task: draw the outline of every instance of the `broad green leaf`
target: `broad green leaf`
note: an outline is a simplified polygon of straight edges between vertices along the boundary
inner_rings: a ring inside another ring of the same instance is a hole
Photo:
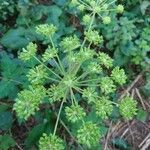
[[[11,112],[3,112],[1,113],[0,114],[0,129],[5,130],[10,129],[12,125],[13,121],[13,117]]]
[[[21,62],[17,59],[10,58],[7,54],[2,52],[1,54],[0,52],[0,59],[1,57],[0,64],[1,73],[0,90],[0,98],[3,98],[8,96],[10,98],[15,98],[17,94],[18,90],[18,86],[26,83],[27,79],[25,75],[26,71],[26,70]]]
[[[26,29],[22,28],[24,27],[20,27],[16,29],[10,29],[2,38],[0,42],[2,45],[8,48],[12,49],[16,49],[24,47],[28,44],[29,40],[25,38],[25,35]]]
[[[51,6],[49,8],[49,12],[48,17],[46,22],[56,24],[54,25],[59,25],[60,21],[59,18],[62,13],[62,10],[56,5]]]
[[[5,80],[1,80],[0,83],[0,98],[2,98],[7,97],[7,96],[11,98],[15,98],[17,94],[18,90],[18,87],[15,85],[16,84],[11,81]]]
[[[9,135],[2,135],[4,136],[0,135],[0,150],[7,150],[15,146],[16,144],[15,140]]]
[[[25,141],[25,144],[28,149],[31,149],[32,146],[36,145],[36,144],[41,136],[42,136],[43,133],[45,128],[45,124],[40,124],[36,126],[29,132],[27,137]]]

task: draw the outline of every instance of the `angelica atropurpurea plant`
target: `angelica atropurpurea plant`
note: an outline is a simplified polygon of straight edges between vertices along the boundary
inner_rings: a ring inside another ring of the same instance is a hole
[[[127,77],[123,69],[114,65],[113,60],[110,56],[103,52],[96,53],[96,48],[103,43],[103,38],[94,28],[93,24],[97,14],[100,15],[102,10],[107,12],[108,7],[103,8],[103,1],[94,0],[92,1],[87,0],[83,1],[79,0],[73,0],[72,3],[76,6],[77,4],[80,10],[87,9],[92,12],[92,16],[87,23],[87,27],[84,33],[84,41],[80,40],[77,35],[73,35],[63,38],[59,44],[53,41],[53,37],[58,29],[53,25],[44,24],[36,27],[36,32],[42,35],[45,40],[49,39],[50,42],[45,51],[42,55],[38,56],[37,52],[38,48],[37,44],[30,42],[26,48],[18,55],[20,59],[26,62],[32,59],[36,60],[38,64],[35,67],[31,68],[27,74],[28,79],[30,83],[30,86],[19,93],[14,106],[17,116],[21,119],[27,120],[30,116],[35,114],[35,112],[39,110],[39,105],[44,103],[44,98],[47,98],[50,104],[60,103],[60,107],[58,112],[54,130],[54,132],[48,135],[44,133],[43,134],[39,141],[39,150],[61,150],[65,149],[62,139],[56,135],[61,112],[64,110],[67,118],[69,122],[74,123],[81,121],[82,123],[80,127],[77,131],[77,141],[81,144],[91,148],[97,144],[102,136],[99,128],[97,124],[91,121],[86,121],[86,118],[89,112],[86,111],[85,108],[80,105],[77,94],[81,96],[83,100],[87,102],[87,107],[90,107],[95,110],[95,115],[104,120],[110,117],[115,106],[118,107],[122,116],[126,119],[132,119],[136,113],[136,101],[129,97],[124,98],[119,104],[112,101],[110,95],[116,92],[118,86],[122,86],[126,81]],[[114,9],[109,9],[113,11],[122,12],[121,5]],[[107,23],[104,20],[103,18],[103,23]],[[112,3],[108,3],[109,6]],[[66,105],[64,109],[64,103]]]

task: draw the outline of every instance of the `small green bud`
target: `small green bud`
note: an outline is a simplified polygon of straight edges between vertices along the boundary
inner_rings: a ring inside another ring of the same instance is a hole
[[[37,45],[32,43],[31,41],[27,46],[25,50],[23,47],[23,51],[19,54],[19,58],[24,61],[27,61],[34,57],[36,54],[37,49]]]
[[[96,146],[94,145],[98,144],[99,141],[101,136],[100,133],[99,129],[96,124],[94,124],[91,122],[87,122],[83,123],[83,124],[77,132],[77,138],[79,142],[80,143],[87,146],[87,147],[92,148],[92,146]]]
[[[99,6],[95,6],[94,9],[95,13],[100,13],[101,9]]]
[[[98,73],[102,72],[102,69],[100,65],[96,62],[90,62],[87,67],[87,69],[89,72],[98,74]]]
[[[137,102],[130,97],[126,96],[128,97],[126,97],[122,99],[120,104],[119,105],[120,114],[122,115],[124,119],[129,120],[133,119],[134,115],[138,114],[137,113]]]
[[[94,30],[90,30],[90,31],[84,33],[85,35],[86,40],[89,41],[89,42],[95,44],[93,45],[97,45],[103,43],[103,37],[99,35],[98,31]]]
[[[79,47],[80,46],[80,42],[79,38],[75,35],[73,36],[67,37],[62,40],[60,45],[60,47],[61,45],[64,50],[64,52],[69,52]]]
[[[105,16],[104,18],[103,16],[103,23],[106,24],[106,25],[111,23],[111,18],[109,16]]]
[[[65,149],[62,139],[61,139],[55,135],[49,134],[51,135],[48,135],[44,133],[43,132],[43,136],[40,138],[39,143],[39,150],[64,150]]]
[[[85,6],[81,4],[77,7],[80,11],[84,11],[85,10]]]
[[[108,119],[108,116],[110,116],[112,112],[113,108],[111,101],[107,98],[109,97],[101,97],[100,99],[95,102],[96,110],[96,114],[99,116],[103,119]]]
[[[113,81],[112,81],[110,77],[104,77],[100,79],[102,80],[101,81],[100,86],[102,93],[107,94],[105,95],[115,92],[116,88],[116,86],[115,86]]]
[[[16,112],[18,117],[21,119],[27,120],[32,114],[33,116],[38,109],[39,111],[39,105],[42,101],[46,95],[46,89],[42,86],[36,86],[36,88],[30,87],[30,89],[28,90],[24,90],[19,93],[13,108],[13,110],[17,111]]]
[[[95,52],[89,48],[84,47],[84,48],[81,49],[77,54],[77,61],[79,62],[83,62],[87,60],[92,59],[95,54]]]
[[[113,66],[113,59],[111,58],[106,54],[102,52],[98,54],[99,63],[102,65],[103,65],[107,68],[109,69],[110,68]]]
[[[83,109],[80,105],[73,105],[70,107],[66,107],[65,110],[67,118],[70,122],[74,123],[78,121],[83,119],[84,118],[86,114]]]
[[[46,24],[41,24],[43,25],[38,25],[36,28],[36,32],[39,34],[41,34],[47,37],[52,36],[53,36],[56,31],[57,30],[55,26],[51,24],[52,25]]]
[[[54,103],[54,102],[62,100],[60,99],[63,98],[64,94],[64,89],[65,91],[64,87],[61,87],[58,85],[59,86],[53,85],[48,89],[47,93],[48,93],[50,103]]]
[[[83,22],[85,25],[89,25],[91,20],[91,19],[90,15],[84,15],[83,18]]]
[[[48,61],[56,56],[58,51],[56,48],[51,48],[51,46],[48,46],[48,47],[45,52],[42,56],[42,61],[44,62]]]
[[[42,65],[38,65],[40,66],[36,66],[35,68],[30,69],[27,75],[29,81],[33,84],[42,84],[48,76],[48,74],[46,68]]]
[[[123,13],[124,9],[124,6],[122,5],[118,5],[116,10],[118,14],[119,13]]]
[[[112,71],[112,72],[111,76],[114,81],[121,85],[124,85],[122,84],[126,83],[127,76],[125,74],[124,70],[119,68],[120,67],[115,67]]]
[[[82,96],[82,97],[87,99],[88,103],[91,103],[96,102],[98,95],[98,94],[93,87],[89,87],[85,89],[84,90]]]

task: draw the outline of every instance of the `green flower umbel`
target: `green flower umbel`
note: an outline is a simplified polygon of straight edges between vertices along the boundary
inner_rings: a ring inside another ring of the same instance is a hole
[[[45,69],[42,65],[38,65],[40,66],[36,66],[35,68],[29,70],[28,74],[27,75],[29,81],[33,84],[42,84],[48,76],[48,74],[46,68]]]
[[[65,110],[67,118],[70,122],[74,123],[78,121],[83,119],[84,118],[86,114],[83,109],[80,105],[73,105],[70,107],[66,107]]]
[[[91,87],[89,87],[83,90],[83,92],[82,97],[86,99],[88,102],[89,103],[91,103],[96,102],[98,95],[98,94],[95,90],[95,88]]]
[[[40,138],[39,143],[39,150],[64,150],[65,149],[63,143],[63,142],[60,138],[55,135],[50,134],[48,137],[48,135],[44,133],[42,137]]]
[[[100,139],[100,133],[99,128],[96,126],[97,125],[91,122],[85,122],[87,123],[83,123],[83,124],[79,130],[77,132],[77,138],[79,142],[80,143],[87,146],[87,147],[91,148],[91,147],[96,145],[96,143],[97,145]]]
[[[85,33],[86,40],[95,45],[99,45],[99,44],[103,43],[103,37],[99,35],[99,33],[95,30],[91,30],[86,32]]]
[[[122,84],[126,83],[127,76],[125,74],[124,70],[119,68],[120,67],[115,67],[112,71],[112,72],[111,76],[114,81],[121,85],[124,85]]]
[[[43,25],[39,25],[36,27],[36,31],[38,34],[42,34],[44,36],[48,37],[53,36],[56,31],[56,27],[54,25],[50,24],[51,25],[47,24],[41,24]]]
[[[111,102],[108,98],[109,97],[101,97],[98,101],[97,100],[95,104],[96,108],[96,114],[102,118],[103,119],[107,119],[109,115],[110,116],[111,115],[113,108],[113,106]]]
[[[24,47],[23,50],[19,55],[19,58],[24,61],[27,61],[34,57],[36,54],[37,49],[37,45],[32,43],[31,41],[27,46],[26,49]]]
[[[75,49],[79,47],[80,46],[80,42],[79,38],[75,35],[73,36],[66,37],[61,41],[60,45],[64,50],[64,52],[70,52]]]
[[[21,119],[27,120],[32,114],[33,116],[38,109],[39,111],[39,105],[42,101],[46,95],[46,89],[42,86],[36,86],[36,88],[30,87],[29,90],[24,90],[19,93],[17,99],[16,98],[16,103],[14,104],[14,108],[13,108],[16,112],[18,117]]]
[[[114,85],[113,79],[112,81],[110,77],[104,77],[102,78],[101,79],[100,87],[102,92],[102,93],[107,94],[105,95],[115,92],[116,88],[115,83]]]
[[[124,97],[126,98],[122,99],[121,103],[119,105],[120,114],[122,115],[124,119],[128,120],[133,119],[134,115],[138,114],[137,113],[137,102],[130,97]]]
[[[109,57],[110,56],[102,52],[98,54],[99,63],[103,66],[104,66],[109,69],[110,68],[113,66],[113,59]]]

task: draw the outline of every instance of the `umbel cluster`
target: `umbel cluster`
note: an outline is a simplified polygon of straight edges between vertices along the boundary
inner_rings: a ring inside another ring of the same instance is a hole
[[[126,83],[127,77],[124,70],[117,66],[114,66],[114,60],[107,54],[100,51],[96,53],[96,48],[103,44],[103,38],[98,31],[94,29],[93,25],[96,19],[100,18],[104,24],[108,24],[112,21],[108,15],[111,11],[115,11],[117,13],[122,13],[125,8],[121,5],[117,6],[113,3],[106,0],[72,0],[69,7],[76,7],[81,12],[85,13],[82,20],[85,26],[84,39],[82,40],[76,35],[71,35],[63,38],[60,43],[56,43],[53,39],[58,29],[52,24],[37,25],[36,30],[37,34],[43,35],[43,41],[49,41],[49,43],[43,54],[39,55],[37,54],[38,48],[37,44],[30,42],[22,51],[19,55],[20,59],[25,62],[28,62],[33,60],[37,62],[35,66],[31,68],[27,74],[28,80],[30,84],[27,89],[22,90],[18,95],[14,108],[19,119],[23,120],[27,120],[30,116],[35,114],[39,109],[40,104],[46,103],[48,105],[60,104],[60,107],[57,116],[54,132],[49,134],[43,133],[43,135],[39,141],[39,150],[63,150],[65,147],[62,139],[57,136],[56,133],[61,112],[64,111],[67,119],[72,124],[80,122],[81,125],[75,134],[78,142],[90,148],[94,146],[99,142],[102,135],[100,131],[99,126],[95,123],[86,119],[89,113],[84,107],[90,107],[100,119],[104,120],[109,119],[114,109],[118,108],[121,115],[124,119],[128,120],[133,118],[137,110],[136,106],[137,104],[135,100],[128,96],[124,97],[121,101],[117,103],[113,101],[111,95],[115,93],[118,87]],[[81,106],[83,100],[86,105]]]

